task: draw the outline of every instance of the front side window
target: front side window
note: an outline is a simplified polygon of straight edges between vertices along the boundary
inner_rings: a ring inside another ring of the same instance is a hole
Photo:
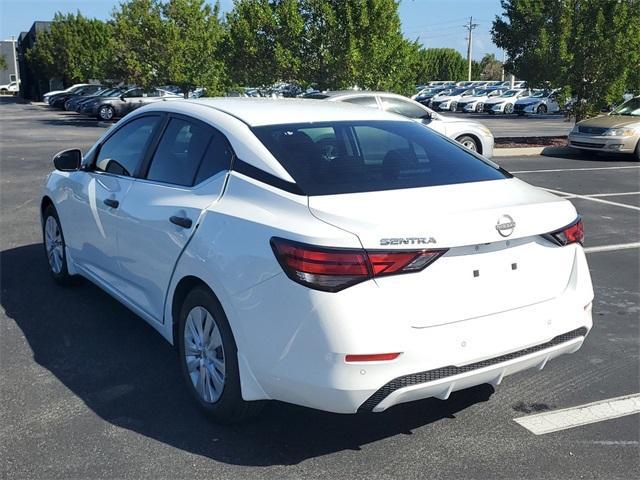
[[[95,165],[96,170],[119,175],[128,176],[134,175],[144,156],[160,118],[159,116],[145,116],[131,121],[119,129],[104,142],[99,151]]]
[[[147,175],[147,179],[160,182],[186,186],[193,185],[196,174],[212,136],[212,130],[203,124],[188,121],[178,118],[172,118],[169,123],[156,150]]]
[[[446,139],[419,123],[406,121],[360,121],[356,122],[321,122],[310,124],[273,125],[252,128],[255,134],[294,179],[298,187],[307,195],[326,195],[424,187],[502,179],[509,178],[509,174],[488,161],[479,159],[462,147]]]

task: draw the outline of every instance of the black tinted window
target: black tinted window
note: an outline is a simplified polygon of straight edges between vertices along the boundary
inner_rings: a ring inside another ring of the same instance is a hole
[[[213,136],[206,151],[196,177],[194,184],[197,184],[213,176],[222,171],[226,171],[230,168],[232,157],[232,151],[225,137],[221,134],[216,132]]]
[[[265,126],[252,129],[257,136],[289,173],[303,192],[309,195],[324,195],[422,187],[492,180],[507,178],[508,174],[489,162],[478,159],[464,148],[440,136],[423,125],[407,121],[362,121]]]
[[[146,177],[150,180],[186,186],[192,185],[206,149],[212,136],[212,130],[204,125],[196,122],[189,122],[182,119],[172,118],[167,127],[158,146]]]
[[[159,121],[159,116],[146,116],[130,122],[121,128],[106,140],[106,142],[101,146],[95,165],[96,170],[103,171],[120,175],[130,176],[134,174],[138,166],[141,162],[147,149],[155,128]]]
[[[382,96],[381,98],[384,110],[414,119],[425,117],[428,113],[416,103],[400,99]]]

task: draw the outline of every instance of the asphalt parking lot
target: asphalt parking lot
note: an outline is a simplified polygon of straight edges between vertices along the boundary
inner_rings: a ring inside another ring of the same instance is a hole
[[[248,425],[220,426],[209,423],[199,412],[183,386],[174,351],[154,330],[102,291],[85,281],[71,288],[60,288],[50,280],[42,248],[38,212],[40,189],[54,153],[65,148],[90,146],[106,127],[74,115],[53,113],[40,106],[0,100],[0,256],[1,276],[0,343],[1,385],[0,450],[3,478],[136,478],[442,478],[635,479],[640,461],[640,420],[637,414],[537,436],[515,422],[514,418],[637,393],[640,389],[640,354],[638,321],[640,317],[640,165],[630,159],[579,156],[502,158],[498,162],[521,179],[568,197],[584,217],[587,249],[596,295],[593,308],[594,328],[579,352],[551,361],[541,372],[527,371],[508,378],[498,387],[482,386],[455,393],[446,401],[431,399],[398,406],[384,413],[352,416],[330,414],[275,402],[268,405],[261,418]]]

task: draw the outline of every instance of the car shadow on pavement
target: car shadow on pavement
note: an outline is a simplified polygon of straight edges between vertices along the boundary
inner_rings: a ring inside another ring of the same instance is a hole
[[[1,274],[1,303],[7,315],[20,328],[33,352],[34,360],[48,370],[89,408],[104,420],[118,427],[136,432],[182,450],[230,464],[253,466],[292,465],[308,459],[343,450],[359,450],[363,445],[400,434],[412,434],[413,430],[444,418],[455,418],[456,413],[478,403],[487,401],[493,393],[493,387],[485,385],[455,393],[446,401],[429,399],[398,406],[380,414],[337,415],[277,402],[269,402],[259,418],[245,425],[222,426],[211,423],[201,414],[183,386],[175,350],[146,323],[88,281],[79,281],[71,287],[59,287],[50,278],[41,244],[33,244],[0,252]],[[23,371],[11,372],[12,366],[4,362],[3,373],[9,375],[22,375]],[[62,427],[68,431],[74,428],[74,418],[70,416]]]

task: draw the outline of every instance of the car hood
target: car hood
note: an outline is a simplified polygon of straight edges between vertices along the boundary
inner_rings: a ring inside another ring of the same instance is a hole
[[[578,125],[583,126],[607,128],[616,128],[632,126],[640,126],[640,117],[634,116],[612,115],[603,115],[578,122]]]

